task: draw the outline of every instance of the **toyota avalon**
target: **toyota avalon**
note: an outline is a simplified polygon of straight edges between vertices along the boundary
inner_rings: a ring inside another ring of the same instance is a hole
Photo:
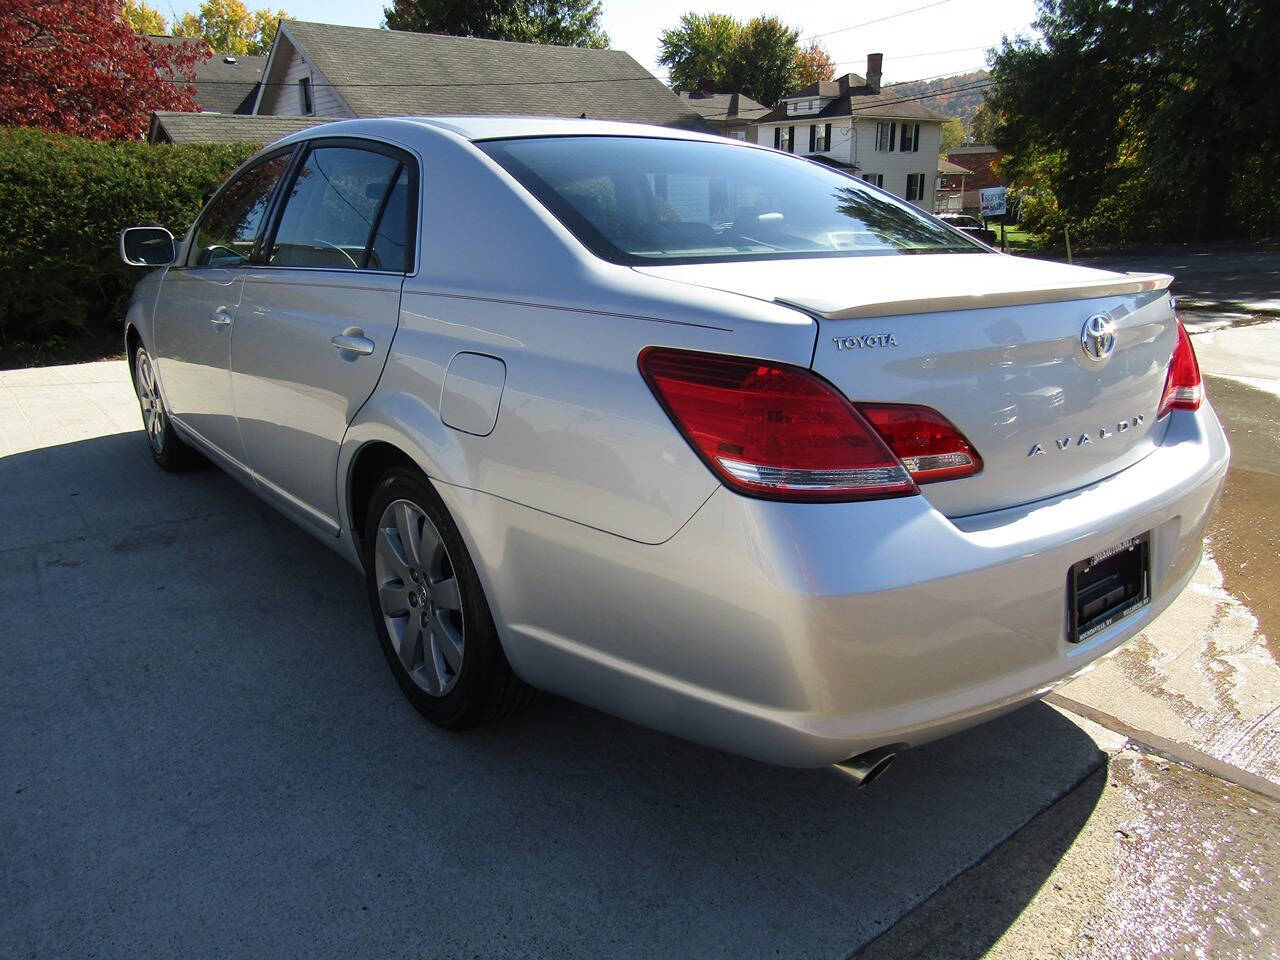
[[[151,454],[163,469],[183,468],[198,450],[352,562],[365,576],[374,629],[395,678],[413,706],[438,726],[459,730],[507,714],[540,687],[661,730],[769,762],[802,766],[844,762],[861,776],[875,775],[897,751],[961,729],[1040,696],[1147,627],[1193,576],[1230,454],[1162,275],[1114,273],[1002,255],[854,176],[778,151],[670,129],[582,120],[455,117],[354,120],[319,126],[271,145],[228,178],[179,242],[159,228],[126,229],[119,244],[127,262],[150,267],[127,312],[126,342]]]

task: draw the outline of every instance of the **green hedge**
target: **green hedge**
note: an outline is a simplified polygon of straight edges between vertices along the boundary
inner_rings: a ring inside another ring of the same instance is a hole
[[[0,355],[48,347],[87,337],[100,341],[117,330],[133,286],[146,271],[124,266],[117,257],[117,235],[124,226],[159,223],[181,237],[200,208],[202,197],[257,148],[256,144],[208,145],[153,145],[140,142],[98,142],[28,129],[0,129]]]

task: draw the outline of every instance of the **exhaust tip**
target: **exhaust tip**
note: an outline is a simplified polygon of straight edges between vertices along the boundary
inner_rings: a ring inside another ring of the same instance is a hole
[[[897,755],[897,746],[888,746],[871,750],[854,756],[836,765],[854,777],[858,789],[864,788],[884,774],[893,763]]]

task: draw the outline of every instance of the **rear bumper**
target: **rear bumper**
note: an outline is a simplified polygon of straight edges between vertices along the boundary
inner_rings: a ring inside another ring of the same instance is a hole
[[[769,762],[798,766],[825,765],[886,743],[915,745],[968,726],[1043,694],[1145,628],[1184,588],[1200,558],[1204,530],[1225,478],[1230,450],[1217,418],[1207,404],[1197,413],[1174,413],[1162,445],[1137,465],[1084,489],[1017,508],[951,521],[919,497],[854,504],[790,504],[753,500],[719,488],[679,532],[663,545],[641,545],[468,490],[442,489],[476,556],[509,658],[528,682],[667,732]],[[1067,642],[1066,574],[1072,564],[1132,535],[1151,532],[1151,605],[1077,646]]]

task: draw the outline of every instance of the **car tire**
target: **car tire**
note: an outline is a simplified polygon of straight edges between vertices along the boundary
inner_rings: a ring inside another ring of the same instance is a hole
[[[364,561],[370,606],[382,650],[399,686],[412,705],[429,721],[448,730],[462,730],[504,718],[528,704],[535,691],[516,676],[507,660],[472,561],[457,528],[439,496],[422,474],[398,467],[385,474],[374,491],[364,519]]]
[[[155,372],[154,364],[145,346],[138,343],[131,359],[134,384],[149,448],[155,462],[166,471],[177,472],[188,470],[200,462],[199,454],[179,437],[169,417]]]

